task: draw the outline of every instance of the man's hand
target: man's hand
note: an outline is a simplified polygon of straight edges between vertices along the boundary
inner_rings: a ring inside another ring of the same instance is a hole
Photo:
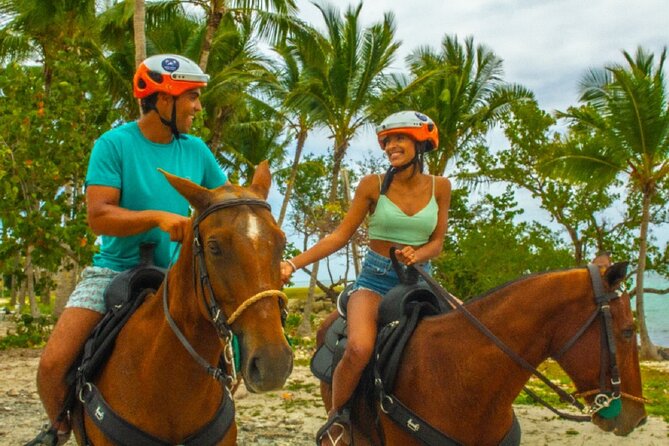
[[[182,242],[186,233],[190,226],[191,222],[189,218],[180,215],[162,211],[155,211],[159,212],[157,216],[158,222],[158,227],[169,234],[172,241],[178,242]]]

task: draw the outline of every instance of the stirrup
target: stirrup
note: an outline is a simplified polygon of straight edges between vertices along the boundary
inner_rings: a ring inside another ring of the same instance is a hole
[[[350,437],[350,442],[348,446],[354,446],[352,427],[350,419],[350,411],[347,407],[335,413],[330,419],[329,418],[326,422],[318,431],[316,435],[316,442],[317,446],[321,446],[323,440],[327,435],[327,439],[335,446],[337,446],[343,439],[346,433],[348,432]],[[334,426],[337,426],[342,430],[340,434],[334,438],[329,430]]]
[[[42,429],[42,430],[35,438],[24,445],[25,446],[57,446],[64,445],[68,440],[70,436],[70,432],[64,433],[58,433],[56,428],[49,424],[45,424]]]

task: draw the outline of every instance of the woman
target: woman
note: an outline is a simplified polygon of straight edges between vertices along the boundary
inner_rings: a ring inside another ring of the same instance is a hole
[[[388,116],[377,129],[378,140],[391,165],[385,175],[368,175],[361,180],[349,209],[340,225],[331,233],[302,254],[281,263],[282,281],[287,282],[294,271],[330,255],[345,245],[369,213],[369,244],[362,270],[355,283],[347,307],[348,340],[344,354],[333,374],[332,403],[328,421],[317,435],[318,444],[331,445],[341,440],[350,444],[350,433],[345,425],[338,420],[339,412],[351,397],[362,373],[372,354],[377,332],[377,310],[383,296],[399,282],[388,257],[390,248],[395,248],[398,260],[407,265],[419,265],[429,271],[428,261],[440,254],[446,230],[451,189],[450,181],[446,178],[423,174],[423,154],[438,147],[438,131],[433,121],[424,114],[412,111],[404,111]]]

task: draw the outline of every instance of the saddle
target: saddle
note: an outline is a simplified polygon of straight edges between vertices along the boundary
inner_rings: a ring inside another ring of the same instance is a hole
[[[402,283],[391,289],[384,297],[379,307],[377,345],[383,345],[382,367],[388,371],[390,381],[394,381],[394,377],[405,345],[418,323],[423,317],[444,313],[450,310],[426,285],[417,281],[413,283]],[[319,348],[312,358],[310,366],[313,374],[321,380],[331,384],[333,371],[341,358],[346,347],[347,339],[346,306],[354,285],[350,284],[337,296],[337,309],[339,316],[330,327],[326,333],[323,345]],[[404,333],[405,337],[389,339],[390,330],[384,327],[392,327],[394,333]],[[415,318],[410,318],[415,308],[420,308]]]

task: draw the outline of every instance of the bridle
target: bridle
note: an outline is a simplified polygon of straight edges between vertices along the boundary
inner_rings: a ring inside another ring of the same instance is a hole
[[[605,416],[607,408],[614,407],[613,404],[622,397],[644,403],[648,401],[644,398],[640,398],[620,391],[621,381],[616,356],[616,343],[613,331],[613,321],[610,306],[611,301],[620,298],[622,291],[618,289],[607,292],[604,288],[598,266],[589,263],[588,267],[597,307],[583,325],[559,351],[551,356],[558,361],[578,340],[594,322],[599,316],[601,321],[600,352],[600,388],[576,393],[575,397],[585,397],[595,395],[587,413],[591,415],[598,413]],[[605,366],[608,355],[608,375]],[[607,375],[609,379],[610,386],[607,386]]]
[[[169,312],[167,297],[167,273],[163,285],[163,305],[165,316],[171,328],[181,343],[196,361],[204,367],[206,371],[216,379],[225,383],[229,390],[237,379],[233,343],[233,332],[231,326],[240,315],[253,304],[267,297],[278,297],[282,323],[287,315],[287,296],[281,290],[264,290],[246,299],[230,316],[226,316],[217,301],[205,262],[203,246],[200,233],[200,225],[203,220],[213,213],[223,209],[239,206],[258,206],[271,210],[270,206],[266,201],[252,198],[237,198],[214,203],[193,219],[193,277],[196,293],[198,288],[196,282],[199,271],[199,283],[202,291],[201,296],[207,309],[210,320],[216,329],[218,335],[225,345],[223,359],[231,371],[229,375],[225,370],[210,364],[197,353],[178,327]]]
[[[413,268],[422,277],[438,296],[445,300],[450,306],[460,311],[469,319],[472,324],[521,367],[529,371],[533,374],[559,395],[561,400],[574,406],[582,412],[588,413],[586,416],[568,414],[560,411],[527,388],[523,388],[525,392],[538,402],[563,418],[575,421],[591,421],[593,415],[597,413],[604,418],[611,418],[618,414],[607,417],[603,412],[622,397],[645,404],[648,400],[642,397],[637,397],[620,391],[621,382],[616,359],[616,348],[610,304],[612,300],[620,297],[619,290],[605,292],[599,269],[596,265],[590,264],[588,268],[595,296],[597,307],[585,323],[569,341],[552,358],[557,359],[569,350],[600,314],[602,323],[601,350],[600,389],[571,394],[560,388],[547,377],[513,351],[476,318],[471,312],[437,283],[431,276],[420,268]],[[585,406],[576,398],[596,395],[589,409],[586,411]],[[604,365],[607,353],[609,358],[608,375]],[[606,376],[610,377],[611,390],[607,390]]]

